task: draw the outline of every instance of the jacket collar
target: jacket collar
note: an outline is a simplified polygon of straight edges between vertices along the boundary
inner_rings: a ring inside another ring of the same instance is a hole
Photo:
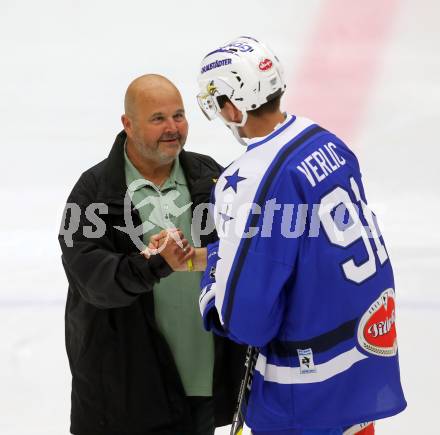
[[[125,173],[124,166],[124,144],[126,139],[126,135],[125,131],[121,131],[116,137],[115,141],[107,158],[104,162],[104,168],[102,178],[98,186],[98,196],[101,201],[108,203],[118,203],[123,202],[126,191]]]

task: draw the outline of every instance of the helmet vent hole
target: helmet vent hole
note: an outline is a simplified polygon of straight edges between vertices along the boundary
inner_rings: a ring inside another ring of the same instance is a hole
[[[252,109],[254,109],[256,108],[256,104],[252,104],[251,108],[252,106]]]

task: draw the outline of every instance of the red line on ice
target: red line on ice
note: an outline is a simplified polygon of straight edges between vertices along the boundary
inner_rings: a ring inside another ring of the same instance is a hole
[[[385,45],[391,33],[392,23],[399,5],[399,0],[371,0],[364,2],[348,0],[332,0],[325,2],[319,13],[316,27],[312,32],[311,40],[305,45],[305,52],[296,77],[288,84],[290,91],[288,106],[290,112],[309,117],[334,132],[343,139],[349,141],[353,140],[362,123],[362,118],[377,77],[380,72]]]

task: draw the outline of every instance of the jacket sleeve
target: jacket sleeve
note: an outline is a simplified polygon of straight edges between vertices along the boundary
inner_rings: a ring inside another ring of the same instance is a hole
[[[200,298],[200,308],[206,329],[210,329],[221,335],[226,335],[236,342],[260,347],[265,345],[277,335],[282,321],[286,302],[286,285],[293,275],[299,242],[299,238],[285,238],[281,233],[283,209],[274,214],[270,237],[262,233],[264,218],[264,208],[256,225],[249,216],[244,232],[248,234],[251,226],[259,231],[252,237],[243,237],[243,232],[232,229],[221,235],[218,245],[208,245],[208,265],[202,281],[202,290]],[[297,202],[288,181],[276,184],[268,196],[267,200],[275,199],[282,204]],[[215,261],[215,266],[209,262]],[[216,250],[216,254],[209,257]]]
[[[148,260],[138,253],[125,254],[116,251],[109,235],[109,229],[105,227],[105,233],[99,238],[91,238],[86,236],[85,227],[89,227],[90,223],[86,217],[85,211],[88,205],[93,202],[93,182],[91,174],[85,173],[77,183],[68,199],[68,205],[74,206],[69,208],[70,216],[65,211],[59,237],[62,253],[62,260],[69,282],[76,287],[85,301],[99,308],[112,308],[128,306],[141,294],[151,290],[160,279],[170,274],[172,270],[160,255],[153,256]],[[76,231],[70,233],[66,239],[66,226],[73,226]]]

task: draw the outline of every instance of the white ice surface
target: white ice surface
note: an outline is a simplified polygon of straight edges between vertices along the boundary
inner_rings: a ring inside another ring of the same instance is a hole
[[[182,90],[190,123],[187,149],[208,153],[224,164],[243,151],[220,123],[207,123],[199,112],[194,99],[199,61],[207,50],[238,34],[251,34],[269,42],[286,65],[287,77],[294,78],[304,43],[314,28],[317,16],[325,1],[224,1],[216,3],[170,1],[161,3],[141,1],[22,1],[2,0],[0,7],[1,74],[0,103],[2,125],[0,166],[2,209],[0,218],[0,435],[68,435],[70,378],[64,347],[64,304],[67,288],[56,238],[65,198],[81,172],[106,157],[115,135],[121,128],[119,120],[125,88],[131,79],[145,72],[159,72],[171,78]],[[395,272],[398,301],[398,330],[402,379],[409,406],[405,413],[378,423],[376,433],[388,435],[440,434],[437,421],[439,378],[440,303],[439,288],[440,252],[438,163],[440,155],[436,130],[440,121],[439,3],[434,0],[419,2],[402,0],[385,53],[385,60],[370,96],[360,131],[353,146],[359,155],[369,202],[378,214]],[[215,433],[228,434],[224,427]],[[290,86],[301,86],[292,80]]]

